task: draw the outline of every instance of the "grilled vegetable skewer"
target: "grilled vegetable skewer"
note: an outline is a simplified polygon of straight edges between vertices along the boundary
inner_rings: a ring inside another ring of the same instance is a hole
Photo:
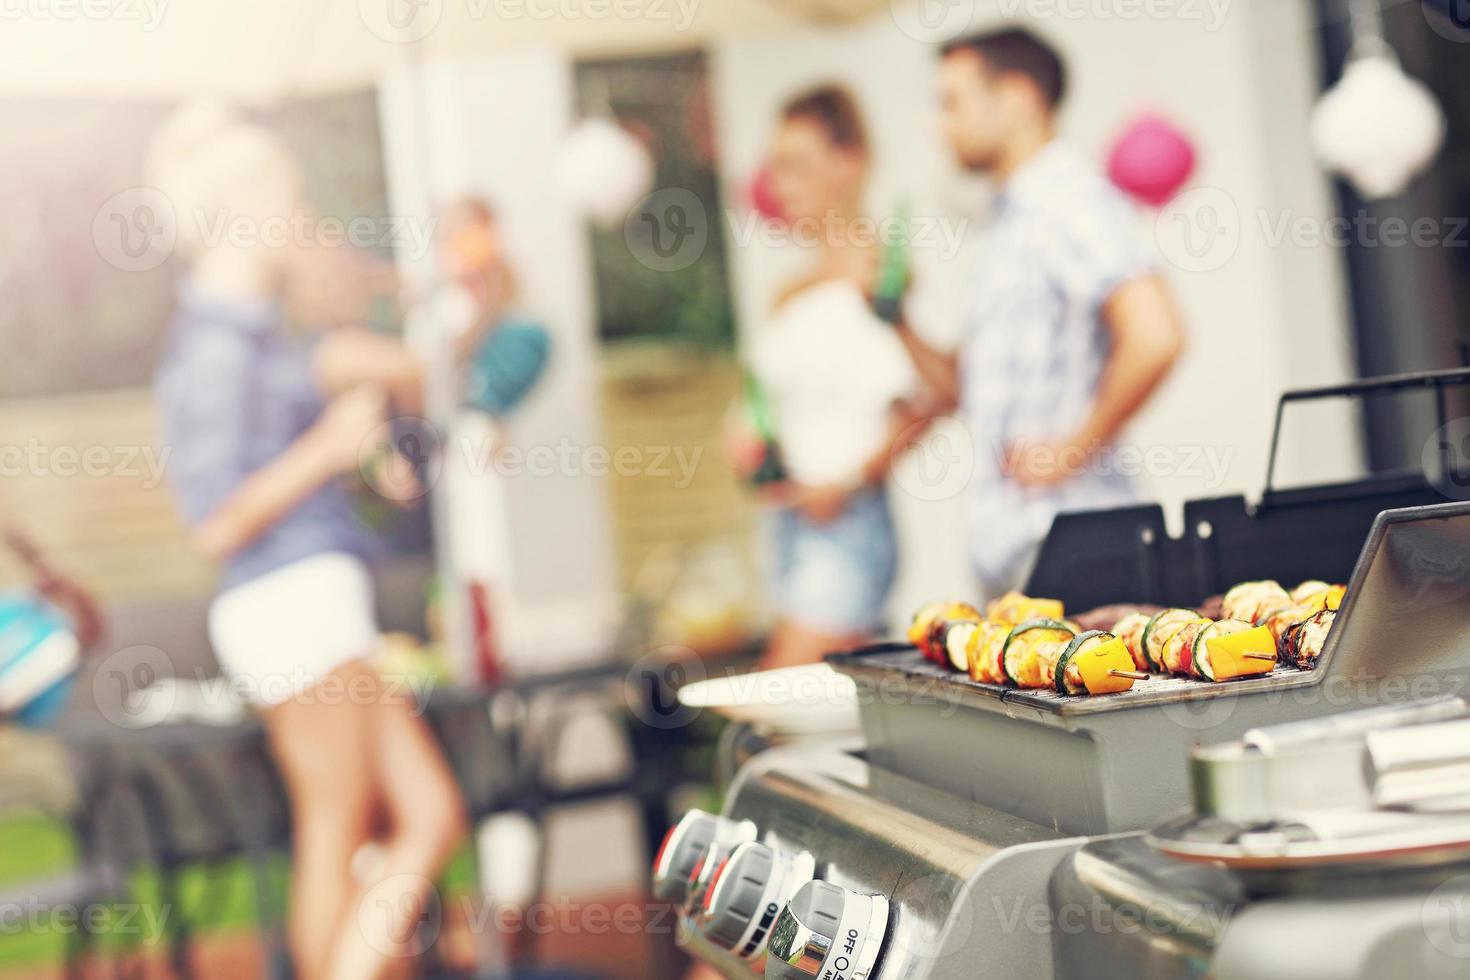
[[[1046,671],[1047,664],[1054,664],[1056,658],[1077,633],[1065,622],[1054,619],[1033,619],[1016,626],[1010,633],[1003,648],[1002,665],[1006,679],[1019,687],[1033,689],[1051,686],[1052,682]]]
[[[1134,681],[1147,679],[1149,675],[1145,672],[1127,669],[1125,664],[1132,659],[1126,648],[1112,632],[1095,630],[1081,633],[1075,636],[1049,665],[1052,683],[1058,693],[1072,695],[1111,693],[1130,689]],[[1097,662],[1088,663],[1088,657]]]
[[[1065,617],[1064,605],[1060,600],[1035,598],[1027,596],[1019,592],[1012,591],[989,603],[986,612],[986,618],[994,621],[1015,625],[1035,619],[1048,619],[1061,620]]]
[[[1313,670],[1322,653],[1335,620],[1336,610],[1325,609],[1316,613],[1308,619],[1291,627],[1285,631],[1278,646],[1281,661],[1302,670]]]
[[[978,609],[966,603],[948,600],[931,603],[921,608],[915,615],[908,630],[907,637],[910,642],[917,646],[926,658],[941,665],[950,666],[949,658],[945,645],[945,635],[948,626],[956,622],[978,621],[983,618]]]
[[[1123,642],[1131,657],[1137,670],[1146,673],[1150,666],[1143,644],[1143,635],[1154,616],[1147,613],[1132,613],[1120,620],[1113,626],[1112,631]]]
[[[1101,609],[1077,618],[1101,626],[1112,615],[1123,615],[1110,630],[1086,629],[1062,617],[1062,602],[1010,593],[990,603],[984,614],[969,603],[949,600],[928,604],[917,612],[907,635],[929,661],[963,673],[978,683],[1054,690],[1071,696],[1124,690],[1153,671],[1214,682],[1269,673],[1278,661],[1308,671],[1316,666],[1346,588],[1310,579],[1289,592],[1274,580],[1239,583],[1218,600],[1223,617],[1217,620],[1183,607],[1164,609],[1152,615],[1126,606]]]
[[[1140,646],[1148,669],[1158,672],[1164,672],[1163,656],[1166,643],[1186,624],[1199,618],[1194,610],[1179,608],[1172,608],[1157,613],[1145,627],[1140,640]]]

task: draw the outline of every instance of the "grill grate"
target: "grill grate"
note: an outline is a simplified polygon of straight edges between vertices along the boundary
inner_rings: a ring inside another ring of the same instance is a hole
[[[932,689],[936,684],[956,696],[968,696],[1065,715],[1093,714],[1159,704],[1226,697],[1305,686],[1316,681],[1315,674],[1279,666],[1272,674],[1217,683],[1178,677],[1155,675],[1134,685],[1129,691],[1095,696],[1066,696],[1050,690],[1027,690],[977,682],[967,676],[941,668],[924,658],[916,648],[906,645],[883,644],[829,657],[830,663],[857,677],[865,674],[883,677],[902,676]]]

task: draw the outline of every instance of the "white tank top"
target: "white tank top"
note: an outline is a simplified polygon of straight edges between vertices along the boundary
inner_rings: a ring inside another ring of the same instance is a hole
[[[908,353],[892,327],[875,315],[857,286],[849,280],[829,280],[812,285],[789,299],[755,335],[750,346],[749,365],[768,396],[784,462],[794,481],[811,485],[845,482],[856,477],[865,463],[884,447],[894,403],[916,393],[919,379]]]

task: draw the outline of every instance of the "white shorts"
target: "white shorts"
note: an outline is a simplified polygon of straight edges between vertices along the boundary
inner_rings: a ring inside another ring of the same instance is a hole
[[[374,616],[373,589],[368,570],[358,558],[344,553],[324,553],[287,565],[225,591],[214,600],[209,613],[209,634],[217,659],[236,690],[251,702],[271,707],[300,695],[343,664],[375,655],[381,643]]]

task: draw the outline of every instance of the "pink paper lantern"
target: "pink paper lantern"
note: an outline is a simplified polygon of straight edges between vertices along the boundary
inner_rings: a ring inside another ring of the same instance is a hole
[[[752,179],[749,190],[751,205],[761,217],[771,221],[781,221],[784,217],[779,203],[772,189],[770,171],[763,166]]]
[[[1120,188],[1132,196],[1152,206],[1160,207],[1176,195],[1193,173],[1196,163],[1196,151],[1190,139],[1169,121],[1159,116],[1146,114],[1137,118],[1127,126],[1114,145],[1108,160],[1109,178]]]

